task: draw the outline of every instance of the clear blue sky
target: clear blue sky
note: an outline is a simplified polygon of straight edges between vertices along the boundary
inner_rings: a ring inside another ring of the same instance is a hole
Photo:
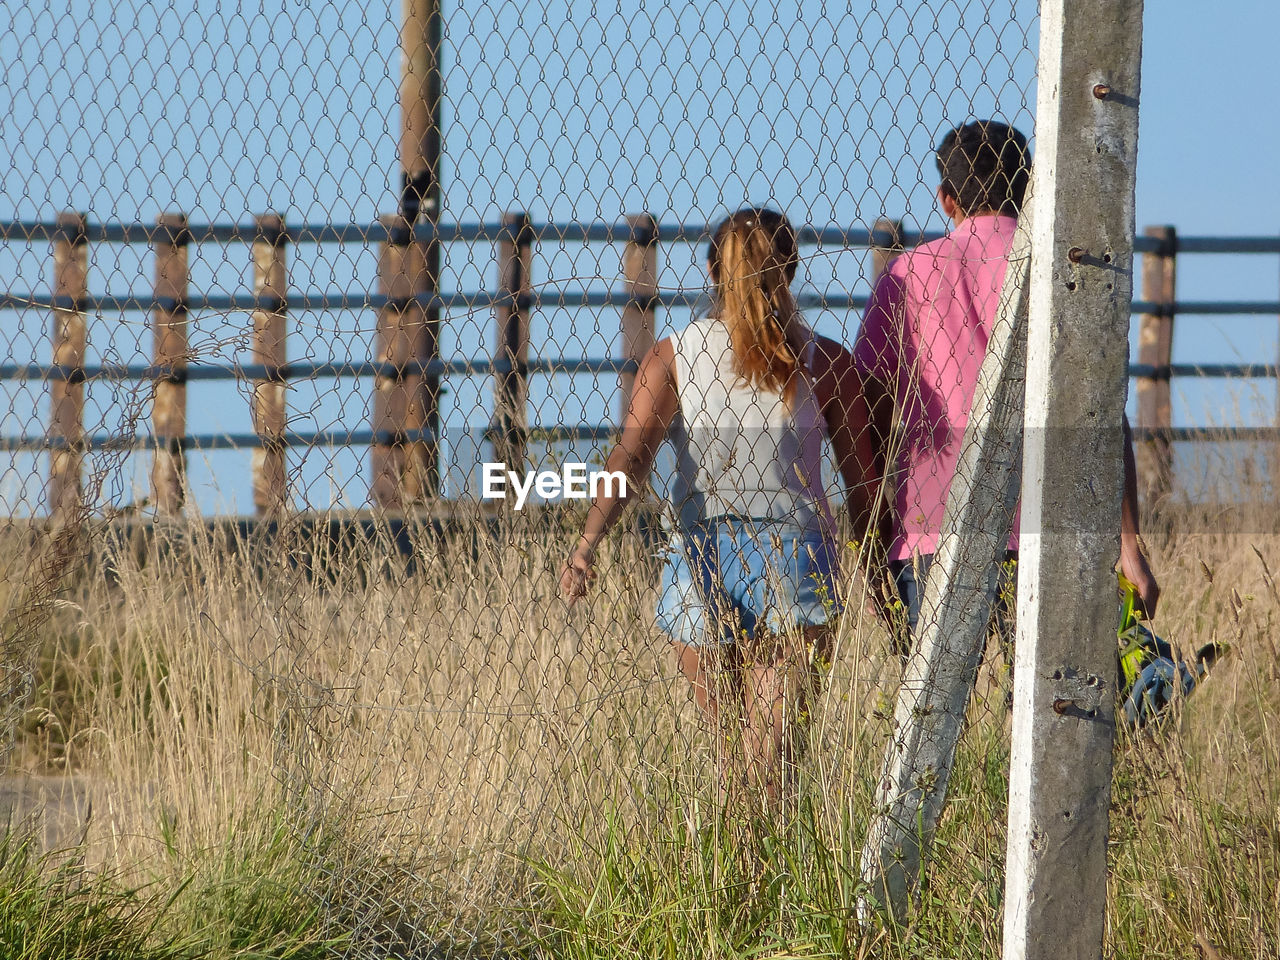
[[[616,220],[623,212],[647,209],[668,220],[710,221],[744,202],[774,201],[799,221],[860,226],[887,212],[922,228],[939,229],[929,148],[948,121],[993,114],[1033,128],[1036,23],[1034,0],[933,4],[860,0],[844,9],[821,3],[633,3],[622,13],[578,0],[538,3],[446,0],[445,218],[474,222],[520,205],[538,219]],[[321,6],[198,0],[192,5],[84,3],[50,11],[14,2],[0,40],[9,52],[0,94],[13,106],[0,120],[0,147],[10,159],[0,203],[0,217],[47,218],[71,206],[95,219],[151,222],[160,209],[186,209],[194,221],[244,221],[263,209],[284,210],[291,221],[368,221],[395,206],[399,2],[383,6],[341,0]],[[1280,229],[1280,196],[1273,171],[1280,142],[1272,45],[1280,30],[1280,10],[1262,0],[1223,1],[1211,11],[1188,0],[1161,0],[1147,4],[1138,197],[1138,224],[1170,222],[1184,233],[1273,233]],[[1175,360],[1275,360],[1277,319],[1188,318],[1179,321]],[[1179,297],[1276,299],[1280,276],[1276,258],[1183,257]],[[1214,418],[1265,422],[1275,408],[1274,387],[1178,384],[1175,421],[1194,425]],[[290,398],[293,429],[362,428],[367,422],[368,383],[298,384]],[[616,350],[616,318],[597,312],[545,311],[534,320],[535,353],[604,355]],[[292,283],[306,292],[372,289],[375,261],[369,250],[301,247],[293,252]],[[368,354],[374,318],[367,312],[296,317],[289,354],[316,358]],[[617,250],[540,245],[534,279],[604,289],[616,282]],[[359,504],[366,485],[361,453],[316,450],[300,470],[307,501],[322,505],[338,492]],[[202,509],[248,508],[248,454],[197,456],[191,470]],[[536,381],[532,396],[543,420],[597,420],[609,414],[609,383]],[[89,281],[94,292],[147,292],[151,269],[146,250],[98,247]],[[90,357],[141,360],[151,347],[143,313],[93,320]],[[230,386],[192,387],[190,430],[249,430],[247,403]],[[193,290],[242,293],[249,276],[244,248],[193,249]],[[864,292],[865,255],[812,250],[802,284],[811,291]],[[10,291],[47,288],[47,250],[0,244],[0,282]],[[446,250],[445,288],[474,290],[492,285],[492,253],[487,244]],[[0,311],[0,333],[16,359],[47,357],[42,312]],[[485,354],[492,335],[489,314],[461,312],[449,316],[445,354]],[[488,421],[488,383],[452,382],[445,417],[451,427]],[[39,431],[46,400],[24,386],[9,384],[4,432]],[[242,317],[195,317],[193,339],[226,360]],[[700,287],[700,250],[664,250],[663,285]],[[105,386],[91,389],[88,420],[112,423],[120,412]],[[22,460],[0,478],[0,500],[13,502],[32,466]],[[811,318],[823,330],[852,339],[857,318],[827,314]],[[124,481],[113,493],[126,500],[134,493]]]
[[[1280,179],[1275,158],[1280,155],[1280,80],[1275,68],[1275,39],[1280,33],[1280,5],[1267,0],[1224,0],[1213,5],[1180,0],[1161,0],[1146,4],[1137,197],[1138,225],[1170,223],[1184,234],[1275,234],[1280,232]],[[1175,327],[1174,360],[1184,362],[1277,362],[1277,317],[1185,317]],[[1280,282],[1280,265],[1275,257],[1203,256],[1179,257],[1178,298],[1276,300]],[[1183,381],[1175,382],[1174,423],[1190,425],[1235,420],[1260,425],[1269,424],[1277,408],[1274,384]]]

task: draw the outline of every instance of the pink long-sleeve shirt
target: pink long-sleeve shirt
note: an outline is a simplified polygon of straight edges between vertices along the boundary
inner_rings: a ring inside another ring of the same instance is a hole
[[[905,437],[898,454],[894,537],[888,557],[893,561],[936,552],[949,486],[954,474],[975,387],[997,308],[1016,223],[1013,217],[998,215],[969,216],[944,237],[906,252],[891,262],[875,286],[852,351],[859,374],[877,379],[893,396]],[[1010,548],[1016,548],[1016,530]]]

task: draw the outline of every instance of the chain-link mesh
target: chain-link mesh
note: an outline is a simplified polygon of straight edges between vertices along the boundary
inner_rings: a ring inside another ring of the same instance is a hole
[[[968,731],[939,774],[952,799],[924,880],[935,940],[996,950],[1007,772],[1018,430],[989,442],[1005,472],[964,457],[974,391],[995,403],[972,418],[1021,422],[1020,358],[977,387],[989,338],[1019,322],[1010,256],[1030,153],[998,124],[1033,132],[1036,4],[1022,1],[794,6],[463,2],[271,8],[199,1],[189,6],[16,8],[0,35],[10,54],[4,91],[3,370],[4,697],[9,767],[89,816],[72,820],[92,860],[123,885],[156,884],[155,937],[185,937],[216,955],[313,947],[340,955],[421,956],[626,953],[913,955],[917,941],[856,920],[880,856],[901,855],[900,840],[863,855],[869,826],[893,807],[892,757],[924,709],[899,689],[904,669]],[[970,510],[951,524],[987,538],[946,549],[942,541],[956,463]],[[933,555],[971,590],[971,597],[925,590]],[[969,641],[938,674],[930,658],[960,622]]]

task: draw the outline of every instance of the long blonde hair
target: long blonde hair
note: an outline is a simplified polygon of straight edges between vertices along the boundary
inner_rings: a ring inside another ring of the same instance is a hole
[[[789,288],[799,262],[794,229],[783,214],[767,209],[745,209],[737,212],[720,224],[712,237],[708,259],[721,321],[727,326],[733,354],[734,372],[753,387],[783,394],[801,365],[787,334],[799,311]]]

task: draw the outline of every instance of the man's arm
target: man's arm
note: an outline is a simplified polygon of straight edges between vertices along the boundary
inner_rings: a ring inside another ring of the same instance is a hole
[[[1140,541],[1137,472],[1130,425],[1126,415],[1123,422],[1124,485],[1121,516],[1121,553],[1120,564],[1122,574],[1135,585],[1146,617],[1154,617],[1160,593],[1159,586],[1147,560]]]
[[[876,617],[886,618],[884,599],[888,585],[885,558],[887,543],[880,518],[885,513],[877,508],[882,482],[862,381],[851,354],[843,345],[824,337],[818,337],[814,375],[814,387],[827,426],[833,452],[846,494],[845,507],[850,519],[851,535],[867,547],[863,559],[869,611]]]
[[[893,520],[892,511],[895,506],[886,478],[890,477],[896,466],[890,456],[901,439],[893,437],[894,398],[878,378],[867,376],[862,379],[862,394],[868,417],[870,440],[873,450],[877,482],[873,504],[873,528],[879,538],[879,549],[883,552],[888,550],[893,537]]]
[[[846,494],[846,510],[850,518],[853,536],[861,540],[866,538],[873,519],[873,505],[879,479],[868,420],[868,413],[860,387],[860,380],[851,355],[842,345],[826,337],[815,337],[816,347],[814,389],[825,420],[836,463]]]

